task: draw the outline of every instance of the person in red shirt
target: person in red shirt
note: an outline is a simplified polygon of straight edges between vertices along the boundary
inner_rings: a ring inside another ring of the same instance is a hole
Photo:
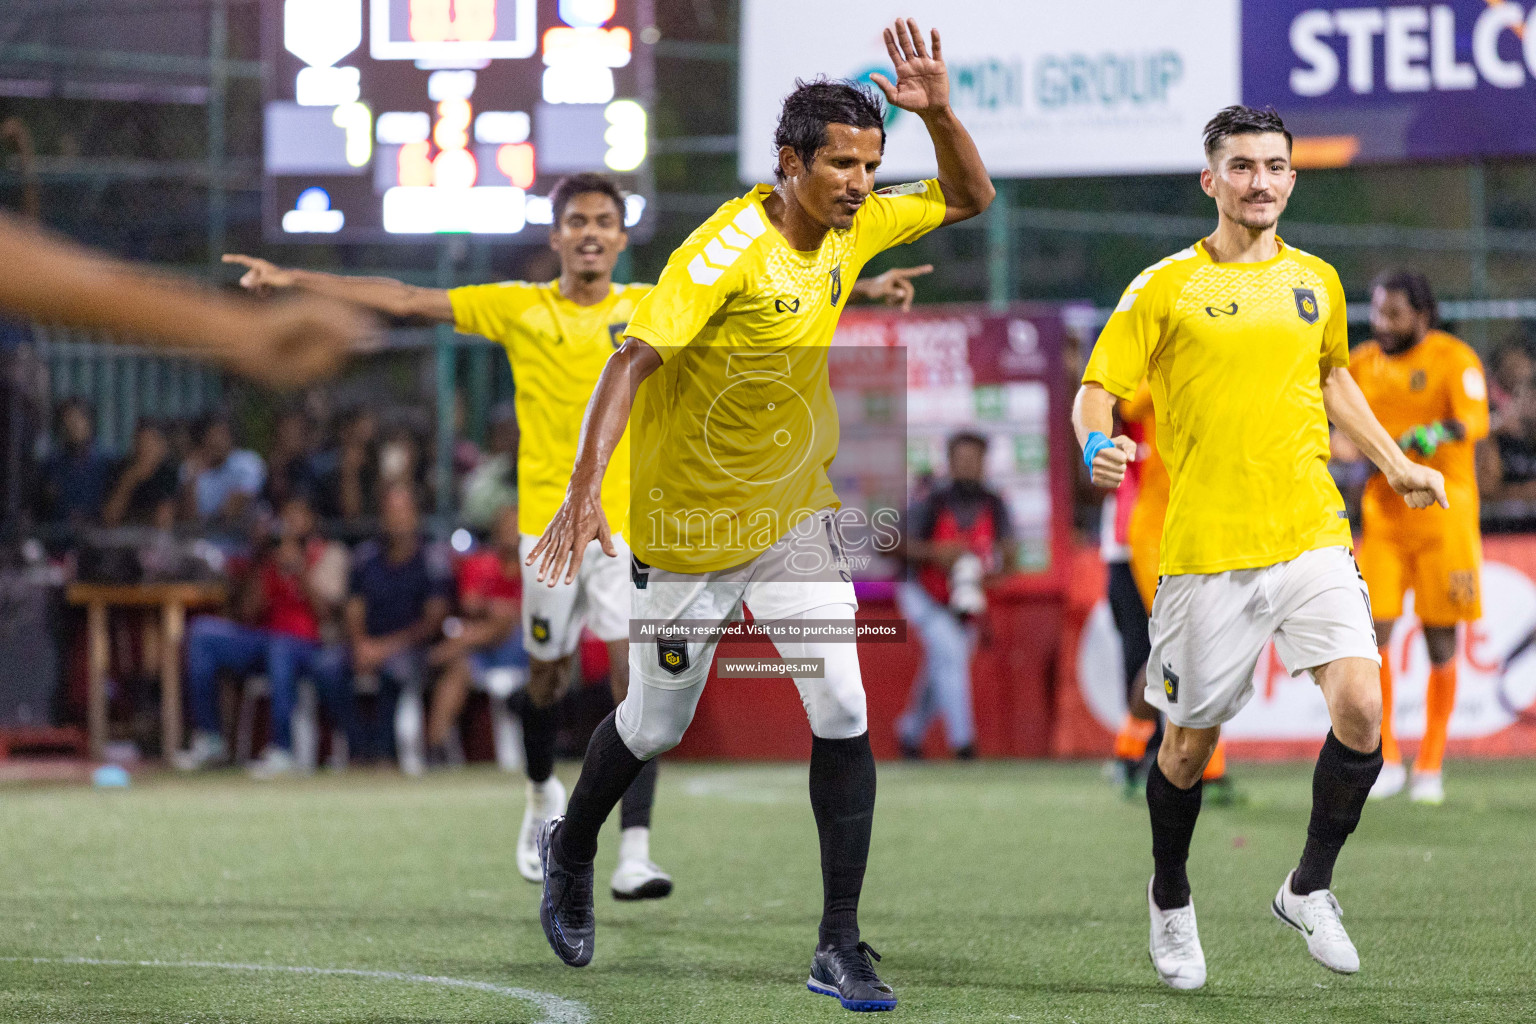
[[[225,759],[218,705],[218,675],[222,671],[244,676],[266,672],[271,699],[271,743],[251,771],[260,778],[293,772],[291,722],[300,678],[309,678],[340,728],[351,729],[351,689],[340,652],[328,652],[322,642],[322,627],[332,619],[346,583],[345,550],[318,537],[314,515],[307,499],[298,495],[284,502],[274,536],[266,540],[240,591],[233,618],[209,616],[193,621],[187,636],[187,688],[195,725],[191,746],[176,759],[177,767],[191,771]]]
[[[490,544],[466,556],[458,563],[459,616],[449,635],[429,650],[428,665],[442,670],[433,693],[427,728],[428,750],[434,760],[443,760],[448,736],[467,699],[471,686],[478,686],[490,694],[498,764],[505,770],[521,766],[523,759],[516,747],[515,727],[507,699],[526,682],[529,662],[521,630],[521,577],[517,506],[508,506],[498,514]]]

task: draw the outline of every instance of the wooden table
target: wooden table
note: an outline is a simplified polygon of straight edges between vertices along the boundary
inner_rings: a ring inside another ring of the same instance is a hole
[[[107,734],[107,704],[106,679],[109,668],[108,612],[110,608],[161,608],[163,633],[160,671],[162,696],[161,718],[163,756],[168,760],[180,749],[182,736],[181,661],[187,611],[220,607],[226,601],[226,587],[221,583],[169,583],[115,584],[76,583],[68,587],[65,598],[71,605],[86,607],[88,619],[88,744],[91,758],[102,758]]]

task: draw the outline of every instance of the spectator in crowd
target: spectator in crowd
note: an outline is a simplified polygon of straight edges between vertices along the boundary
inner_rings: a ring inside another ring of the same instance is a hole
[[[182,770],[196,770],[224,760],[227,752],[220,727],[218,685],[220,671],[243,676],[266,672],[271,698],[271,742],[251,771],[256,777],[267,778],[294,771],[291,725],[299,678],[308,676],[340,727],[350,729],[352,722],[350,682],[346,678],[344,652],[334,651],[322,656],[322,629],[343,599],[346,575],[346,551],[317,537],[312,509],[305,497],[295,496],[282,507],[275,536],[257,541],[260,551],[238,589],[232,618],[205,616],[194,621],[187,636],[187,688],[195,725],[190,747],[175,761]]]
[[[422,695],[427,681],[427,649],[440,638],[453,590],[451,563],[441,546],[427,544],[420,533],[420,513],[413,489],[401,482],[388,487],[381,496],[380,537],[361,545],[354,554],[345,613],[345,626],[352,670],[360,683],[365,677],[378,679],[381,709],[394,704],[395,737],[402,769],[413,776],[424,771]]]
[[[507,700],[527,680],[528,654],[523,645],[521,623],[521,578],[517,508],[509,505],[498,515],[489,545],[464,557],[457,566],[459,596],[457,629],[429,650],[428,665],[440,671],[433,693],[427,731],[429,759],[440,763],[447,762],[449,737],[473,686],[483,690],[490,696],[497,763],[505,770],[518,770],[522,763],[521,745]]]
[[[454,442],[452,452],[452,462],[455,479],[464,479],[478,466],[484,455],[479,446],[470,435],[468,423],[469,414],[466,394],[461,389],[455,392],[454,415]]]
[[[230,534],[244,533],[249,527],[251,517],[265,481],[266,467],[261,457],[252,451],[237,448],[231,423],[227,416],[215,413],[200,418],[194,429],[194,447],[182,468],[182,484],[187,518],[207,528]]]
[[[1485,503],[1536,501],[1536,367],[1528,344],[1522,335],[1505,341],[1495,352],[1491,362],[1493,370],[1490,394],[1490,442],[1480,445],[1478,451],[1479,488]]]
[[[416,432],[405,422],[397,422],[385,432],[379,446],[378,485],[380,493],[392,486],[402,484],[420,491],[425,482],[425,462],[422,442]]]
[[[1014,556],[1013,532],[1006,506],[1000,496],[984,486],[983,477],[988,441],[978,433],[960,432],[951,437],[948,446],[949,479],[913,509],[905,542],[905,556],[912,573],[898,588],[899,606],[922,643],[923,657],[906,710],[897,723],[897,738],[905,757],[920,758],[922,741],[935,716],[943,718],[950,748],[960,760],[975,757],[975,735],[971,693],[971,659],[977,640],[976,618],[984,608],[983,583],[1012,567]]]
[[[57,447],[43,467],[40,518],[46,522],[78,527],[95,522],[101,513],[112,473],[112,462],[96,445],[93,410],[81,399],[71,398],[59,405],[55,414],[55,442]]]
[[[365,407],[358,407],[343,414],[337,429],[337,445],[316,457],[315,472],[318,509],[323,518],[336,519],[354,527],[362,520],[377,514],[377,486],[378,472],[377,443],[378,423],[373,413]]]
[[[173,525],[179,488],[179,475],[164,426],[156,420],[146,418],[138,420],[130,453],[116,467],[113,483],[102,512],[102,520],[105,526],[148,526],[167,530]]]
[[[461,516],[472,529],[490,530],[503,509],[517,503],[517,457],[520,435],[514,407],[511,403],[503,403],[492,409],[490,415],[489,449],[485,457],[463,482]]]
[[[312,443],[313,432],[311,420],[300,408],[290,408],[280,413],[274,425],[272,446],[266,458],[267,471],[263,497],[269,507],[274,510],[282,508],[289,498],[298,495],[313,497],[315,489]]]

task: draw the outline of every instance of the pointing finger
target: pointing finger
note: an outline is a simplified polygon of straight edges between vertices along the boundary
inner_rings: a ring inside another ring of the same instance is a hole
[[[934,269],[934,265],[922,265],[917,267],[905,268],[895,268],[891,272],[894,277],[905,280],[913,277],[922,276],[932,273]]]

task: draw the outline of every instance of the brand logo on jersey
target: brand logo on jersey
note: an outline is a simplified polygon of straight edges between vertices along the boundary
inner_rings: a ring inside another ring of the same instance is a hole
[[[1299,317],[1308,324],[1314,324],[1318,321],[1320,313],[1317,299],[1312,288],[1295,287],[1293,291]]]
[[[838,304],[842,294],[841,266],[839,263],[830,273],[831,288],[829,301],[831,306],[835,308]]]
[[[722,226],[718,234],[706,243],[702,252],[695,254],[688,264],[688,272],[691,280],[696,284],[707,287],[718,282],[726,269],[733,265],[754,241],[766,232],[767,226],[755,203],[742,208],[727,225]]]
[[[1163,683],[1165,695],[1170,703],[1178,703],[1180,677],[1168,666],[1164,664],[1163,669],[1164,678]]]
[[[1410,391],[1417,392],[1427,389],[1427,372],[1421,368],[1412,372],[1409,382]]]
[[[775,311],[782,314],[785,313],[793,314],[798,313],[800,306],[800,300],[797,296],[787,301],[783,299],[775,299]]]
[[[533,616],[530,622],[530,634],[537,643],[545,643],[550,639],[551,633],[550,621],[547,617]]]
[[[1210,317],[1215,318],[1219,315],[1235,316],[1238,311],[1238,303],[1232,302],[1228,307],[1216,307],[1208,306],[1204,309]]]
[[[608,325],[611,343],[614,349],[621,347],[625,332],[628,325],[627,323],[613,323]]]
[[[681,639],[658,638],[657,643],[658,664],[665,671],[672,675],[679,675],[689,667],[689,659],[686,641]]]

